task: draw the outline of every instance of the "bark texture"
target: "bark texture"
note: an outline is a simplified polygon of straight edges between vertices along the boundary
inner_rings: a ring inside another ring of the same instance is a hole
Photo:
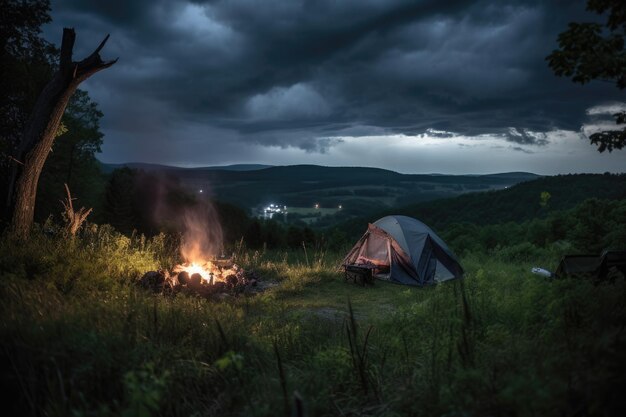
[[[64,27],[60,58],[60,64],[58,69],[39,95],[24,132],[18,151],[18,158],[24,165],[16,166],[13,172],[10,193],[14,196],[13,212],[11,225],[14,233],[17,237],[26,238],[29,234],[33,224],[35,202],[38,182],[41,172],[55,139],[58,128],[67,105],[80,83],[99,71],[109,67],[115,63],[117,59],[106,62],[101,59],[99,53],[108,39],[108,34],[91,55],[79,62],[73,62],[72,55],[75,38],[74,29]]]

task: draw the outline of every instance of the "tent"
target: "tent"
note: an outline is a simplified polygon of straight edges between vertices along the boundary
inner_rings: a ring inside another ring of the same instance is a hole
[[[567,255],[562,258],[557,268],[555,275],[558,278],[572,277],[575,278],[587,278],[598,282],[607,279],[614,279],[619,273],[626,277],[626,250],[621,251],[611,250],[605,250],[600,256],[594,255]]]
[[[458,260],[442,239],[435,232],[422,222],[406,216],[394,215],[384,217],[372,224],[368,224],[368,229],[346,256],[343,262],[344,267],[355,265],[371,266],[374,270],[374,276],[377,278],[407,285],[425,285],[457,278],[462,278],[463,270]]]

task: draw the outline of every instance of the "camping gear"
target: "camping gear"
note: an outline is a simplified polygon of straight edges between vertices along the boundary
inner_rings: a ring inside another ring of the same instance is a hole
[[[375,267],[371,265],[363,264],[365,265],[345,265],[344,272],[344,277],[346,281],[351,281],[356,284],[356,283],[360,283],[364,286],[367,284],[374,284],[374,271]]]
[[[537,267],[533,267],[530,271],[534,274],[543,276],[548,278],[552,278],[554,275],[553,273],[543,268]]]
[[[567,277],[578,278],[586,278],[598,282],[606,280],[613,280],[619,273],[626,277],[626,251],[612,251],[606,250],[600,256],[594,255],[567,255],[562,258],[555,273],[557,278],[563,278]]]
[[[342,264],[346,272],[346,278],[353,265],[370,268],[375,278],[408,285],[426,285],[462,277],[464,272],[456,257],[441,238],[425,224],[415,219],[405,216],[394,215],[384,217],[368,225],[368,229],[346,256]]]

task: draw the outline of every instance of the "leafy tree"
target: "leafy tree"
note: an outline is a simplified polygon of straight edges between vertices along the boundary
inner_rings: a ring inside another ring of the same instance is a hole
[[[46,160],[53,145],[64,113],[71,98],[81,83],[96,73],[113,65],[117,60],[105,62],[100,58],[100,52],[108,39],[108,34],[89,56],[80,61],[73,61],[73,51],[76,35],[72,28],[64,28],[58,66],[39,94],[26,124],[15,154],[14,160],[20,161],[20,165],[12,168],[9,180],[9,195],[12,200],[12,230],[15,236],[25,239],[30,232],[34,219],[34,211],[39,178]]]
[[[287,245],[291,248],[296,248],[301,247],[302,243],[304,240],[303,233],[302,229],[294,226],[290,226],[287,231],[286,239]]]
[[[263,243],[261,225],[258,219],[254,219],[249,225],[244,235],[244,240],[247,246],[251,248],[255,248],[256,249],[261,247]]]
[[[58,212],[59,206],[59,201],[64,195],[64,183],[67,183],[73,194],[79,197],[82,204],[91,207],[100,206],[105,184],[96,155],[100,150],[103,136],[99,128],[99,122],[102,115],[96,104],[85,91],[78,90],[70,101],[62,120],[66,132],[60,135],[55,142],[51,153],[44,167],[38,188],[36,210],[36,218],[40,220],[46,218],[49,214]],[[96,210],[95,215],[102,215]]]
[[[136,171],[126,167],[114,170],[106,186],[104,206],[105,221],[113,226],[119,231],[125,233],[129,233],[135,228],[136,220],[136,214],[134,206],[135,182]]]
[[[604,249],[603,237],[610,231],[610,215],[613,207],[611,202],[600,200],[594,198],[585,201],[575,209],[572,214],[574,221],[574,226],[568,234],[568,238],[572,241],[579,250],[588,251],[591,253],[598,253]]]
[[[49,0],[0,0],[0,92],[0,183],[0,200],[4,203],[0,211],[4,219],[9,214],[9,185],[10,171],[18,162],[13,159],[27,119],[33,107],[38,94],[42,89],[53,71],[55,48],[41,37],[41,26],[51,21]]]
[[[45,84],[52,71],[53,63],[54,46],[40,37],[41,26],[51,21],[49,14],[50,9],[49,0],[34,0],[30,1],[10,0],[0,0],[0,43],[2,47],[0,55],[0,117],[1,148],[4,153],[17,144],[27,118],[40,90]]]
[[[553,51],[547,58],[549,65],[556,75],[561,76],[571,77],[574,82],[584,84],[594,80],[601,80],[615,83],[620,90],[626,89],[626,51],[625,47],[626,33],[626,2],[622,0],[587,0],[587,10],[602,14],[608,13],[606,24],[592,23],[570,23],[569,28],[558,36],[559,49]],[[626,128],[619,130],[598,132],[590,136],[591,143],[597,145],[599,152],[621,149],[626,145]],[[618,125],[626,123],[626,112],[622,111],[613,115]]]
[[[13,230],[17,236],[26,237],[34,219],[39,179],[48,156],[57,136],[66,131],[61,119],[72,96],[80,83],[99,71],[113,65],[115,61],[103,62],[99,54],[109,36],[83,61],[74,61],[72,56],[75,39],[74,29],[64,29],[60,52],[41,37],[41,26],[51,20],[49,0],[0,0],[0,91],[0,172],[2,180],[1,192],[5,202],[2,206],[3,218],[12,217]]]
[[[263,230],[262,234],[263,238],[263,243],[267,245],[268,248],[275,248],[284,247],[285,241],[285,231],[277,221],[273,220],[266,220],[263,224]]]
[[[228,203],[214,201],[213,204],[218,214],[223,232],[224,242],[227,243],[233,243],[240,240],[245,234],[250,220],[246,211],[239,207]]]
[[[545,191],[542,191],[540,195],[540,205],[543,209],[544,208],[548,207],[549,201],[551,197],[551,195],[549,192]]]

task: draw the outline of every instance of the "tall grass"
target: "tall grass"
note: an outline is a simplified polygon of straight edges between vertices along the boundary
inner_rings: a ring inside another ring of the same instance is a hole
[[[237,263],[278,284],[257,296],[232,298],[219,303],[188,296],[169,298],[142,292],[132,283],[145,271],[173,265],[176,255],[165,236],[150,241],[137,236],[127,239],[105,227],[91,227],[73,242],[38,234],[26,244],[19,245],[5,237],[0,240],[0,336],[1,388],[10,401],[7,412],[13,415],[139,416],[158,415],[213,415],[278,416],[293,413],[295,391],[307,415],[455,416],[484,415],[619,415],[623,412],[626,365],[626,286],[623,280],[595,286],[585,281],[548,281],[529,274],[525,260],[505,261],[497,256],[469,255],[461,261],[467,271],[466,279],[420,290],[380,282],[368,289],[344,283],[337,267],[342,254],[311,249],[287,252],[237,250]],[[336,315],[318,314],[332,307]],[[555,261],[547,253],[544,262]]]

